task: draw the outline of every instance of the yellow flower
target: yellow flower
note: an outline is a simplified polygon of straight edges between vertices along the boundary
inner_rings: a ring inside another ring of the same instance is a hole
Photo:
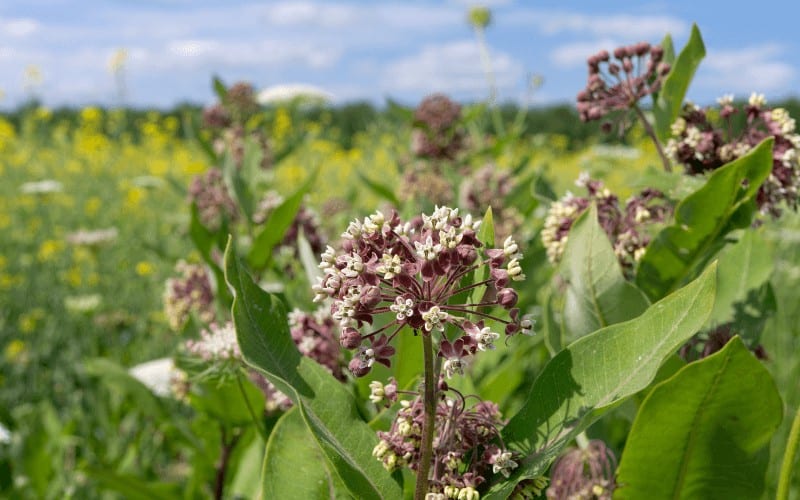
[[[84,207],[84,213],[90,217],[96,215],[100,209],[102,205],[102,201],[98,196],[93,196],[86,200]]]
[[[135,268],[136,272],[139,276],[146,276],[152,274],[154,271],[154,266],[150,263],[146,261],[141,261],[136,264]]]
[[[47,240],[40,244],[37,254],[37,259],[41,262],[46,262],[52,260],[54,256],[60,252],[63,248],[65,244],[61,241],[55,240]]]
[[[124,204],[126,209],[128,210],[137,208],[146,195],[146,191],[139,187],[133,187],[128,189],[126,195]]]
[[[4,353],[5,359],[9,362],[16,362],[21,360],[24,355],[26,350],[26,346],[24,342],[18,339],[15,339],[8,343],[5,348]]]

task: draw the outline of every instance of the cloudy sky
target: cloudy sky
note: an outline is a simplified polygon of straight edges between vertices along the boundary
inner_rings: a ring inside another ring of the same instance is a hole
[[[365,99],[378,104],[390,97],[412,105],[430,92],[441,91],[462,100],[484,99],[489,94],[473,31],[465,20],[470,1],[334,1],[151,0],[1,0],[0,13],[0,108],[11,108],[35,93],[49,106],[115,103],[119,88],[108,66],[113,54],[124,47],[128,55],[124,69],[125,103],[141,106],[169,106],[181,101],[211,102],[210,75],[217,74],[230,83],[244,78],[259,88],[286,83],[306,83],[322,87],[334,95],[337,102]],[[687,40],[693,21],[699,25],[709,53],[688,96],[701,104],[729,92],[743,97],[756,89],[771,99],[800,94],[800,39],[797,35],[800,3],[769,0],[753,3],[683,0],[645,2],[595,1],[486,1],[494,15],[486,36],[501,100],[523,100],[531,75],[542,75],[545,84],[532,96],[532,103],[571,102],[586,80],[585,58],[600,49],[645,40],[657,43],[669,31],[680,48]],[[31,67],[39,68],[40,81],[31,75]]]

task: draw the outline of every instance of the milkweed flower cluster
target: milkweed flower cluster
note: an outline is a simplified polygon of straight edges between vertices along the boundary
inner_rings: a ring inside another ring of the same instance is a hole
[[[214,295],[209,275],[203,266],[180,261],[176,266],[176,271],[180,273],[180,277],[167,279],[163,298],[164,310],[171,328],[175,331],[181,330],[188,320],[190,313],[194,312],[203,323],[211,323],[215,317],[214,300]]]
[[[417,157],[433,159],[454,159],[465,145],[465,137],[464,132],[460,126],[461,112],[461,106],[442,94],[435,94],[425,98],[414,111],[414,125],[412,133],[412,151]]]
[[[96,247],[113,242],[117,239],[119,232],[117,228],[111,226],[111,228],[95,230],[87,230],[83,229],[67,234],[65,238],[67,242],[73,245],[79,246]]]
[[[429,496],[446,499],[479,498],[477,487],[486,480],[489,474],[501,474],[507,478],[518,465],[513,454],[505,448],[500,438],[500,430],[504,424],[497,406],[493,403],[482,401],[467,409],[464,398],[452,398],[442,397],[436,408],[432,463],[430,468],[432,475],[429,485]],[[373,454],[389,472],[405,466],[416,472],[419,468],[424,413],[422,400],[418,397],[411,401],[405,400],[400,402],[401,406],[388,432],[378,431],[379,442],[373,450]]]
[[[468,210],[473,211],[485,211],[488,207],[492,207],[492,212],[496,237],[503,240],[508,236],[515,233],[518,228],[522,226],[523,218],[516,207],[506,204],[505,200],[511,193],[515,187],[515,180],[509,171],[499,169],[496,165],[489,163],[479,169],[464,180],[460,187],[460,204]]]
[[[547,499],[587,499],[610,500],[616,487],[615,478],[615,473],[617,461],[613,451],[607,447],[603,441],[591,439],[585,449],[577,448],[572,448],[558,458],[551,468],[550,486],[547,490]]]
[[[191,182],[188,192],[189,202],[194,204],[197,208],[200,221],[205,227],[212,231],[220,229],[224,222],[234,222],[238,217],[238,207],[230,195],[224,182],[221,170],[212,167],[205,174],[196,176]]]
[[[288,316],[291,336],[299,351],[305,356],[312,358],[325,368],[335,377],[340,380],[344,380],[342,354],[336,334],[336,324],[328,311],[323,307],[312,313],[307,313],[297,309],[293,310]]]
[[[359,377],[368,374],[375,362],[390,366],[395,349],[389,344],[405,326],[425,335],[438,334],[441,338],[438,355],[443,358],[443,370],[449,375],[461,372],[468,357],[480,350],[491,349],[499,335],[483,322],[488,318],[505,325],[505,334],[530,333],[533,322],[514,308],[518,295],[508,284],[525,278],[520,263],[522,255],[516,242],[509,235],[501,248],[484,249],[475,232],[481,223],[468,215],[462,217],[456,209],[438,206],[431,215],[424,214],[412,222],[403,222],[395,211],[387,218],[379,211],[365,219],[352,221],[344,234],[343,251],[340,255],[330,246],[323,255],[320,267],[325,274],[314,287],[316,302],[332,298],[331,311],[341,330],[339,340],[344,348],[358,351],[349,364],[350,372]],[[454,304],[456,297],[467,297],[477,287],[488,287],[488,293],[475,303],[465,298]],[[509,311],[510,320],[501,319],[487,312],[498,305]],[[376,316],[386,314],[390,321],[370,332],[364,333],[375,321]],[[447,324],[462,332],[462,336],[451,342],[444,334]],[[487,279],[465,284],[466,278],[482,268]],[[468,318],[471,314],[482,319],[475,323]]]
[[[209,329],[202,329],[199,340],[190,339],[185,344],[187,352],[206,361],[218,361],[239,360],[243,357],[238,344],[235,328],[231,322],[227,322],[222,327],[214,323],[209,324]]]
[[[601,119],[613,111],[632,109],[640,99],[659,90],[670,69],[670,65],[662,61],[663,49],[659,46],[652,46],[645,41],[633,45],[618,47],[613,52],[613,59],[610,53],[604,50],[588,58],[588,79],[586,87],[577,95],[577,107],[581,120],[588,121]]]
[[[648,188],[628,200],[622,209],[618,197],[605,188],[601,181],[591,179],[583,173],[575,183],[580,187],[586,187],[587,197],[579,197],[569,193],[560,200],[552,203],[545,219],[542,231],[542,240],[550,262],[554,264],[559,262],[563,254],[572,225],[583,212],[593,203],[597,205],[598,221],[610,239],[615,253],[624,271],[630,271],[641,257],[650,241],[650,237],[647,230],[648,226],[666,221],[673,211],[671,205],[660,191]]]
[[[784,108],[768,108],[763,95],[754,93],[742,108],[734,107],[732,94],[718,99],[719,109],[702,109],[690,103],[684,106],[681,114],[671,127],[672,136],[664,150],[672,161],[681,164],[688,175],[699,175],[716,169],[744,155],[767,137],[774,137],[772,172],[757,193],[756,200],[762,214],[768,214],[775,218],[781,215],[781,201],[794,210],[797,209],[800,184],[800,135],[796,130],[796,122]],[[745,117],[744,127],[737,127],[733,121],[733,116],[742,112]]]

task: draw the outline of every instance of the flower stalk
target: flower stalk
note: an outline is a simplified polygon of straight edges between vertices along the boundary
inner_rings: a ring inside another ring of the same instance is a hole
[[[424,365],[424,382],[423,393],[424,423],[422,431],[422,437],[419,466],[415,491],[415,500],[423,500],[428,492],[429,474],[433,450],[433,437],[435,428],[436,404],[436,378],[433,348],[431,335],[422,334]]]
[[[791,481],[794,464],[800,444],[800,407],[798,407],[793,422],[787,442],[779,477],[776,498],[778,500],[788,500],[791,487]]]

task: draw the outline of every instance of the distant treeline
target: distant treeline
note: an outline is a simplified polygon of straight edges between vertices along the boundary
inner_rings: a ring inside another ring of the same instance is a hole
[[[305,121],[324,123],[324,134],[350,148],[356,134],[369,131],[375,127],[401,127],[410,125],[413,108],[391,103],[387,106],[379,107],[367,102],[354,102],[335,106],[308,108],[293,108],[291,117],[299,125]],[[531,107],[523,112],[523,135],[556,134],[567,137],[569,149],[578,149],[590,141],[620,141],[619,137],[601,132],[601,122],[584,123],[580,119],[573,104],[559,104],[554,105]],[[135,138],[138,134],[137,125],[156,113],[162,118],[175,117],[181,123],[174,133],[190,138],[200,125],[202,106],[190,104],[182,104],[169,109],[124,108],[122,115],[129,126],[126,131]],[[55,123],[78,124],[81,108],[58,108],[52,110],[48,121]],[[18,128],[26,115],[35,112],[38,106],[35,102],[13,111],[0,114]],[[770,107],[784,107],[796,120],[800,115],[800,99],[793,98],[778,102],[769,102]],[[504,122],[509,125],[519,118],[520,108],[513,104],[502,104],[499,109]],[[476,116],[473,126],[488,133],[492,132],[492,123],[486,110]],[[119,133],[119,123],[111,124],[112,120],[106,120],[106,131],[112,134]]]

